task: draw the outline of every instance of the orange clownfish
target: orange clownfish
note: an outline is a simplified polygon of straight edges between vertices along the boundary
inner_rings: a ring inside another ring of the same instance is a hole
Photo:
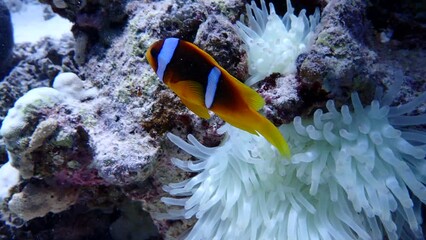
[[[150,65],[157,74],[160,80],[176,93],[184,104],[197,115],[205,119],[210,119],[209,110],[215,113],[222,119],[232,125],[255,135],[260,134],[266,138],[283,156],[290,157],[290,151],[287,143],[277,128],[268,120],[258,112],[265,104],[264,100],[258,93],[241,82],[231,75],[224,69],[208,54],[193,44],[176,38],[169,38],[155,42],[147,51],[146,56]]]

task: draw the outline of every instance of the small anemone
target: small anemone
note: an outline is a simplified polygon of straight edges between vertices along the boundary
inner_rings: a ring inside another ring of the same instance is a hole
[[[385,95],[363,107],[357,94],[352,94],[352,106],[343,105],[339,112],[331,99],[326,105],[327,111],[316,110],[312,119],[303,120],[297,116],[292,123],[280,127],[281,132],[288,137],[288,142],[293,154],[291,162],[281,157],[265,139],[227,125],[219,130],[228,136],[219,147],[213,148],[204,147],[192,135],[188,136],[189,143],[172,134],[168,134],[169,140],[199,160],[193,161],[184,161],[174,158],[173,164],[183,170],[196,173],[194,177],[179,183],[171,183],[163,188],[173,197],[165,197],[161,200],[168,205],[178,207],[166,214],[156,216],[172,219],[197,217],[198,221],[185,238],[190,239],[383,239],[385,235],[390,239],[423,239],[421,209],[421,204],[426,202],[426,160],[426,132],[409,130],[412,125],[426,124],[426,115],[406,116],[426,101],[426,92],[405,105],[389,106],[400,84],[396,83]]]
[[[294,9],[291,4],[290,0],[287,0],[287,12],[281,19],[275,12],[274,6],[271,2],[269,5],[269,14],[264,0],[261,0],[261,8],[260,10],[252,0],[251,5],[246,4],[246,8],[248,19],[248,26],[244,25],[244,16],[237,22],[236,30],[244,42],[248,58],[249,73],[251,76],[246,82],[247,85],[252,85],[273,73],[277,73],[286,74],[295,72],[296,68],[296,57],[307,50],[313,37],[313,33],[319,21],[320,17],[319,9],[316,9],[315,13],[308,18],[304,9],[300,12],[298,16],[294,15]]]

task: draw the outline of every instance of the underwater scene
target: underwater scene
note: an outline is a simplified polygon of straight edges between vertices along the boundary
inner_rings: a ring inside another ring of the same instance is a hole
[[[222,240],[424,240],[426,232],[426,52],[426,2],[421,0],[77,0],[0,0],[0,240]]]

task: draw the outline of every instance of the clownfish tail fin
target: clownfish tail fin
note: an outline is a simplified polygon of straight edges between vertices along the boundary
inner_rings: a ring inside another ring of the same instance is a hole
[[[267,141],[277,148],[281,155],[289,159],[290,159],[291,155],[290,149],[286,141],[281,133],[277,127],[271,122],[266,118],[259,113],[255,112],[256,116],[254,117],[254,121],[256,121],[255,128],[256,131],[264,137],[265,137]]]
[[[260,134],[261,135],[278,150],[281,155],[289,159],[291,155],[289,147],[286,141],[283,136],[275,125],[271,123],[268,119],[256,111],[252,109],[247,109],[246,111],[242,111],[236,114],[233,114],[226,111],[221,111],[221,109],[217,109],[216,114],[225,121],[234,126],[248,132],[256,135]]]

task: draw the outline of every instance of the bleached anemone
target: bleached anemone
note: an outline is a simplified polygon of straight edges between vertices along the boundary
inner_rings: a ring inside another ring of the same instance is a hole
[[[320,16],[319,9],[316,9],[315,13],[308,18],[305,10],[300,11],[298,16],[294,15],[294,9],[291,4],[290,0],[287,0],[287,12],[281,19],[275,12],[274,6],[271,2],[269,5],[269,14],[264,0],[261,0],[261,8],[260,10],[252,0],[251,5],[246,5],[248,20],[248,26],[244,25],[244,20],[243,15],[237,25],[236,30],[244,42],[248,58],[249,73],[251,76],[246,82],[247,85],[251,85],[274,73],[286,74],[295,72],[296,68],[295,62],[297,57],[308,49],[313,36],[313,32],[319,22]]]
[[[367,107],[362,106],[357,94],[352,94],[353,113],[346,104],[338,112],[331,100],[326,103],[328,112],[324,113],[320,110],[316,110],[313,119],[303,122],[299,116],[295,118],[292,125],[285,125],[281,128],[289,140],[293,152],[292,163],[298,165],[298,178],[303,179],[310,188],[309,195],[316,195],[323,191],[319,188],[324,184],[330,193],[330,203],[341,204],[341,201],[350,201],[350,208],[365,219],[362,225],[352,225],[352,230],[363,229],[369,236],[358,235],[362,239],[382,239],[385,232],[389,239],[422,239],[420,201],[426,204],[426,164],[425,159],[426,145],[413,145],[406,140],[415,140],[419,144],[426,144],[426,134],[422,132],[401,131],[396,129],[391,123],[413,125],[426,124],[426,115],[408,116],[402,116],[426,100],[426,93],[407,104],[399,107],[380,106],[379,101],[375,100]],[[336,188],[344,191],[343,199],[335,192]],[[389,98],[387,94],[383,99]]]
[[[383,239],[385,235],[390,239],[422,239],[420,202],[426,203],[426,160],[426,132],[396,129],[393,125],[404,126],[426,124],[426,115],[404,116],[426,101],[426,92],[403,106],[388,107],[394,96],[395,86],[380,101],[387,105],[381,106],[378,100],[372,101],[371,105],[363,108],[357,94],[352,94],[352,112],[346,104],[338,111],[331,100],[326,105],[328,111],[317,110],[312,119],[306,121],[297,116],[293,123],[281,126],[280,130],[286,136],[293,155],[290,162],[280,156],[265,139],[227,125],[220,130],[228,136],[218,148],[208,148],[202,145],[192,136],[188,135],[189,143],[169,133],[170,140],[199,160],[193,161],[171,160],[175,165],[185,171],[197,173],[194,177],[179,183],[173,183],[163,188],[172,196],[161,199],[168,205],[178,206],[178,210],[172,210],[168,213],[167,218],[198,218],[197,223],[185,238],[190,239],[375,239]]]

